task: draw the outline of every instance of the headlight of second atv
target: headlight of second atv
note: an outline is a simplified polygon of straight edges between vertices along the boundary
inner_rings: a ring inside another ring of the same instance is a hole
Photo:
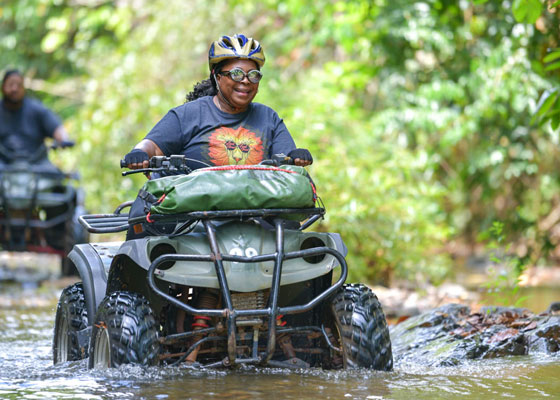
[[[3,180],[3,184],[4,196],[12,202],[19,203],[20,201],[32,198],[37,182],[34,177],[34,173],[22,172],[16,173],[6,173]]]

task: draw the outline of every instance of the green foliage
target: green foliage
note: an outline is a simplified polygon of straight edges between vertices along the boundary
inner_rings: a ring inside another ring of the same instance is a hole
[[[538,120],[542,126],[549,121],[552,129],[556,131],[560,128],[560,101],[558,100],[560,95],[560,86],[548,89],[544,91],[539,100],[536,111],[531,122],[534,123]],[[544,71],[556,71],[560,70],[560,49],[550,51],[543,59],[545,66]]]
[[[515,18],[518,22],[523,22],[531,24],[535,23],[542,12],[543,5],[540,0],[513,0],[513,14]]]
[[[506,239],[504,229],[504,224],[499,221],[494,221],[488,230],[481,233],[478,237],[479,241],[486,242],[486,247],[489,251],[489,258],[493,265],[489,269],[489,276],[488,280],[484,285],[487,291],[492,298],[495,304],[508,305],[512,305],[515,307],[521,307],[527,300],[527,296],[519,296],[519,288],[520,276],[526,267],[525,263],[518,256],[511,254],[511,243],[506,243]]]
[[[268,58],[257,101],[270,105],[283,117],[299,146],[311,149],[316,161],[310,169],[329,213],[319,229],[340,232],[348,245],[352,279],[390,283],[392,276],[440,282],[450,269],[450,260],[442,250],[451,238],[472,242],[496,220],[503,221],[502,237],[521,251],[524,262],[536,263],[560,242],[554,218],[560,208],[558,160],[560,29],[558,7],[538,0],[516,0],[512,2],[431,0],[419,1],[316,0],[212,1],[181,0],[125,1],[5,0],[0,6],[0,67],[17,66],[27,70],[33,92],[65,117],[67,127],[79,144],[73,150],[56,156],[62,166],[81,170],[89,210],[111,212],[120,202],[134,198],[143,178],[120,178],[119,161],[169,109],[182,103],[193,84],[207,77],[206,53],[210,42],[221,35],[242,32],[261,40]]]
[[[327,84],[329,77],[336,76],[335,65],[329,64],[325,71],[317,70],[309,71],[309,75],[279,89],[307,99],[304,103],[291,103],[282,113],[291,132],[297,132],[298,145],[307,147],[315,154],[321,154],[310,169],[318,191],[327,209],[324,229],[341,233],[350,250],[348,257],[351,268],[351,279],[357,280],[366,277],[373,281],[386,281],[395,272],[398,277],[418,276],[439,281],[446,275],[447,263],[445,257],[434,254],[434,243],[443,243],[452,229],[446,225],[440,202],[444,195],[444,188],[432,179],[433,160],[422,148],[412,152],[405,147],[396,146],[385,134],[380,123],[356,112],[351,106],[352,98],[342,93],[334,94],[332,86]],[[274,93],[268,98],[268,93],[261,93],[261,100],[268,104],[282,94]],[[312,114],[305,110],[315,110]]]
[[[96,48],[103,46],[105,51],[110,51],[130,28],[129,13],[126,7],[118,7],[112,2],[99,1],[83,2],[74,2],[43,0],[4,0],[0,6],[0,65],[9,65],[27,70],[34,75],[51,79],[65,78],[84,71],[84,60]]]

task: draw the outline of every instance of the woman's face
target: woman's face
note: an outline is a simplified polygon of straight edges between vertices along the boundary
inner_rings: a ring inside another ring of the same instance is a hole
[[[217,80],[222,94],[232,105],[238,109],[246,109],[258,92],[259,83],[251,83],[246,76],[241,82],[234,82],[229,76],[217,74]],[[222,72],[229,71],[235,68],[241,68],[245,73],[258,68],[255,62],[249,60],[238,59],[228,61],[221,70]]]

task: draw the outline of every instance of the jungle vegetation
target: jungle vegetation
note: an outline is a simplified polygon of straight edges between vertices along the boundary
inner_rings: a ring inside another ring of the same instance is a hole
[[[283,118],[299,146],[309,148],[316,158],[310,170],[328,214],[319,229],[341,233],[347,244],[353,279],[387,283],[394,278],[437,283],[453,272],[453,259],[460,247],[473,251],[479,235],[499,220],[512,252],[527,265],[555,263],[560,236],[560,170],[559,166],[560,100],[560,1],[550,0],[423,0],[259,0],[1,0],[0,5],[0,70],[16,67],[26,72],[28,89],[61,115],[78,146],[51,156],[59,166],[80,171],[88,208],[91,212],[111,212],[120,202],[134,198],[143,178],[121,178],[119,161],[169,109],[182,103],[195,83],[208,77],[207,53],[210,42],[223,34],[245,33],[260,40],[268,57],[257,101],[273,107]]]

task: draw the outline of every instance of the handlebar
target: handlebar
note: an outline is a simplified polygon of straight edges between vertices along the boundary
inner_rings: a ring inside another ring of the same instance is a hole
[[[294,160],[290,157],[282,153],[278,153],[280,154],[275,154],[270,157],[272,158],[268,160],[264,160],[259,164],[264,165],[270,165],[274,166],[287,165],[294,165]]]
[[[193,171],[187,164],[188,158],[183,155],[172,155],[168,157],[164,156],[155,156],[149,159],[149,167],[128,171],[122,172],[122,176],[126,176],[134,173],[169,172],[175,173],[178,172],[188,174]],[[126,168],[127,164],[124,160],[120,160],[120,168]]]
[[[30,154],[23,152],[17,153],[19,152],[13,150],[6,147],[0,143],[0,158],[4,159],[8,163],[19,160],[23,160],[27,161],[32,164],[43,158],[47,156],[47,151],[52,150],[67,148],[71,148],[75,145],[75,141],[64,141],[60,142],[54,141],[50,146],[43,145],[39,146],[35,152]]]
[[[75,146],[75,142],[73,141],[67,140],[69,141],[66,140],[59,142],[58,141],[54,141],[54,143],[48,148],[54,150],[60,148],[70,148]]]
[[[192,172],[192,169],[187,165],[188,161],[198,162],[210,167],[211,166],[198,160],[194,160],[182,155],[172,155],[170,156],[154,156],[149,159],[149,167],[122,172],[122,176],[138,173],[167,172],[188,174]],[[294,159],[283,154],[275,154],[268,160],[264,160],[259,164],[266,165],[276,166],[285,165],[294,165]],[[120,168],[127,168],[128,166],[123,158],[120,162]]]

